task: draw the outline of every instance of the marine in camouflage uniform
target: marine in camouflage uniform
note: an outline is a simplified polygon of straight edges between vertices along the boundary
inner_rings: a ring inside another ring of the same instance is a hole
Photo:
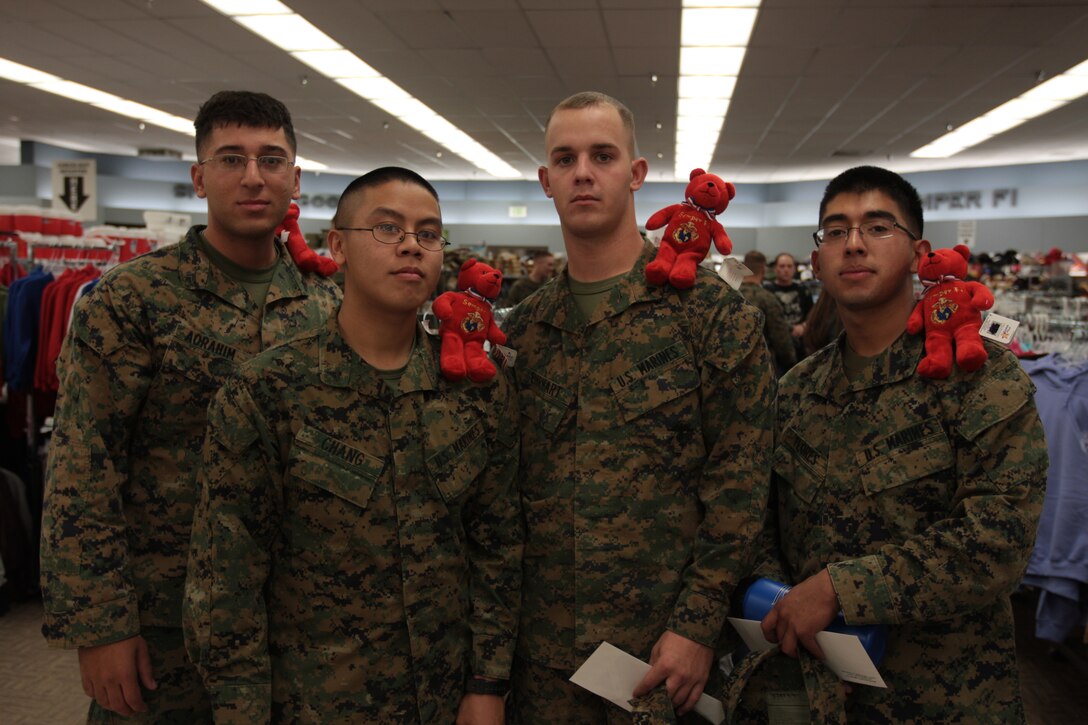
[[[979,372],[956,372],[947,380],[926,380],[914,372],[923,350],[923,337],[904,334],[886,353],[875,359],[856,381],[847,381],[842,369],[841,340],[802,362],[780,382],[774,482],[786,581],[802,581],[827,566],[848,624],[890,624],[885,660],[879,668],[888,688],[857,686],[844,703],[850,722],[940,722],[1011,723],[1024,721],[1014,647],[1013,616],[1008,595],[1018,586],[1030,552],[1045,485],[1047,450],[1033,398],[1033,387],[1012,353],[987,342],[991,358]],[[832,721],[827,712],[813,712],[813,722]]]
[[[790,328],[786,320],[783,308],[775,295],[756,283],[744,282],[739,291],[746,299],[761,310],[764,317],[763,334],[774,358],[776,371],[783,374],[795,364],[797,359],[793,339],[790,334]]]
[[[521,401],[521,496],[527,531],[519,654],[530,672],[545,667],[566,678],[605,640],[643,660],[666,629],[713,648],[719,641],[733,587],[748,573],[749,549],[758,532],[766,500],[775,385],[758,311],[711,272],[701,268],[694,288],[682,291],[648,286],[644,271],[655,250],[647,244],[640,258],[587,321],[570,294],[567,271],[513,311],[503,326],[518,356],[514,368]],[[525,697],[545,679],[515,674],[513,687],[519,718],[548,722],[548,694]]]
[[[210,408],[201,501],[195,518],[186,605],[188,649],[209,687],[217,722],[356,723],[453,723],[469,676],[508,679],[515,638],[522,535],[515,485],[517,459],[516,396],[503,374],[489,385],[447,381],[438,373],[438,340],[422,333],[400,379],[389,384],[346,344],[333,317],[324,330],[256,357],[225,386]]]
[[[904,332],[912,304],[911,273],[930,244],[921,237],[921,203],[916,191],[900,177],[880,168],[860,167],[843,173],[829,184],[821,206],[821,222],[837,232],[813,254],[814,267],[843,312],[845,331],[837,341],[805,359],[780,381],[772,485],[773,515],[764,540],[770,552],[777,544],[781,560],[769,554],[758,572],[795,585],[763,622],[780,639],[784,621],[800,640],[839,607],[848,625],[888,624],[887,651],[879,668],[887,689],[857,685],[849,695],[828,669],[803,653],[801,664],[782,655],[770,656],[762,672],[744,661],[726,691],[737,722],[788,722],[798,694],[811,722],[1024,723],[1016,663],[1010,593],[1018,586],[1031,551],[1043,498],[1048,456],[1030,381],[1011,352],[987,342],[987,365],[972,373],[957,369],[945,380],[923,379],[915,370],[924,351],[924,338]],[[793,647],[785,630],[784,652]]]
[[[109,271],[78,306],[59,366],[60,392],[48,466],[42,537],[42,580],[45,609],[44,635],[51,644],[72,648],[96,646],[141,634],[162,644],[151,648],[155,673],[160,688],[144,693],[156,722],[165,722],[170,710],[188,718],[192,697],[206,702],[194,670],[185,660],[181,636],[181,609],[191,521],[198,491],[197,478],[208,404],[220,384],[248,357],[318,326],[334,311],[340,294],[332,282],[300,272],[277,240],[279,261],[263,305],[252,301],[243,286],[226,276],[199,247],[203,226],[194,226],[182,242],[162,248]],[[108,719],[110,714],[94,706],[94,718]]]

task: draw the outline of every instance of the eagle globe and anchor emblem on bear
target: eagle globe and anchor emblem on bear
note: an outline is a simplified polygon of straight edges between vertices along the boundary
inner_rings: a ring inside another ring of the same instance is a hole
[[[674,230],[673,239],[676,243],[683,245],[689,244],[694,241],[698,240],[699,236],[699,231],[694,221],[688,220]]]
[[[952,318],[959,308],[959,305],[949,299],[942,293],[935,302],[931,314],[931,321],[938,325],[946,323]]]
[[[470,334],[477,332],[483,328],[484,324],[483,316],[477,311],[470,311],[461,322],[461,327],[463,331]]]

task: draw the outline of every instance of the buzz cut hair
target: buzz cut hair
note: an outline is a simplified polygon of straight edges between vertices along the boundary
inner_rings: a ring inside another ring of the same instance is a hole
[[[902,222],[918,240],[923,238],[923,206],[918,192],[915,187],[900,175],[887,169],[873,166],[858,166],[843,172],[829,182],[820,203],[818,225],[822,223],[829,202],[835,197],[841,194],[861,194],[872,191],[883,193],[898,205],[906,218]]]
[[[637,146],[635,130],[635,120],[634,115],[628,107],[620,101],[604,93],[593,91],[583,91],[572,95],[561,101],[555,106],[549,115],[545,125],[545,134],[552,119],[557,112],[565,110],[576,110],[600,106],[610,106],[616,110],[629,137],[630,141],[628,150],[635,159]]]
[[[340,196],[332,222],[334,228],[339,227],[341,222],[349,212],[349,208],[365,190],[394,181],[398,181],[419,186],[426,190],[439,202],[439,195],[433,186],[417,172],[402,167],[388,166],[378,168],[358,177],[348,184]]]
[[[297,142],[290,113],[283,103],[267,94],[249,91],[220,91],[211,96],[200,108],[194,121],[196,150],[199,157],[205,144],[215,128],[233,125],[257,128],[282,129],[285,135],[292,155],[297,151]]]

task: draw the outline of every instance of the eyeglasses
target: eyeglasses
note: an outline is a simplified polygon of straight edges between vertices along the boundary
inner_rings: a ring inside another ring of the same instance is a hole
[[[845,242],[848,238],[851,230],[857,229],[863,240],[872,241],[886,239],[894,235],[896,229],[903,230],[913,242],[918,238],[907,229],[893,220],[881,219],[875,219],[864,223],[855,227],[834,225],[816,230],[812,235],[817,249],[823,244],[834,244]]]
[[[293,161],[284,156],[269,155],[250,157],[240,154],[225,153],[227,154],[218,154],[199,162],[199,165],[208,165],[220,172],[228,174],[241,174],[245,172],[250,161],[256,161],[260,175],[277,176],[285,174],[294,167]]]
[[[408,236],[415,236],[419,246],[428,251],[440,251],[450,243],[440,232],[426,229],[415,232],[406,232],[397,225],[389,223],[382,223],[370,228],[355,228],[335,227],[340,231],[369,231],[377,242],[392,245],[400,244]]]

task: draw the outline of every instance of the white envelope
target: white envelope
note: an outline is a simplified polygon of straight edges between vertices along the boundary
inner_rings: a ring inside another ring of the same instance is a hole
[[[633,709],[629,703],[634,689],[650,669],[650,665],[604,641],[571,677],[570,681],[614,703],[629,712]],[[719,725],[725,718],[724,708],[718,699],[702,694],[693,710],[715,725]]]
[[[887,687],[871,659],[865,651],[859,638],[855,636],[824,631],[816,634],[816,639],[826,657],[825,664],[842,680],[858,684],[883,688]],[[729,621],[738,632],[751,651],[762,651],[779,646],[764,639],[759,621],[728,617]]]

